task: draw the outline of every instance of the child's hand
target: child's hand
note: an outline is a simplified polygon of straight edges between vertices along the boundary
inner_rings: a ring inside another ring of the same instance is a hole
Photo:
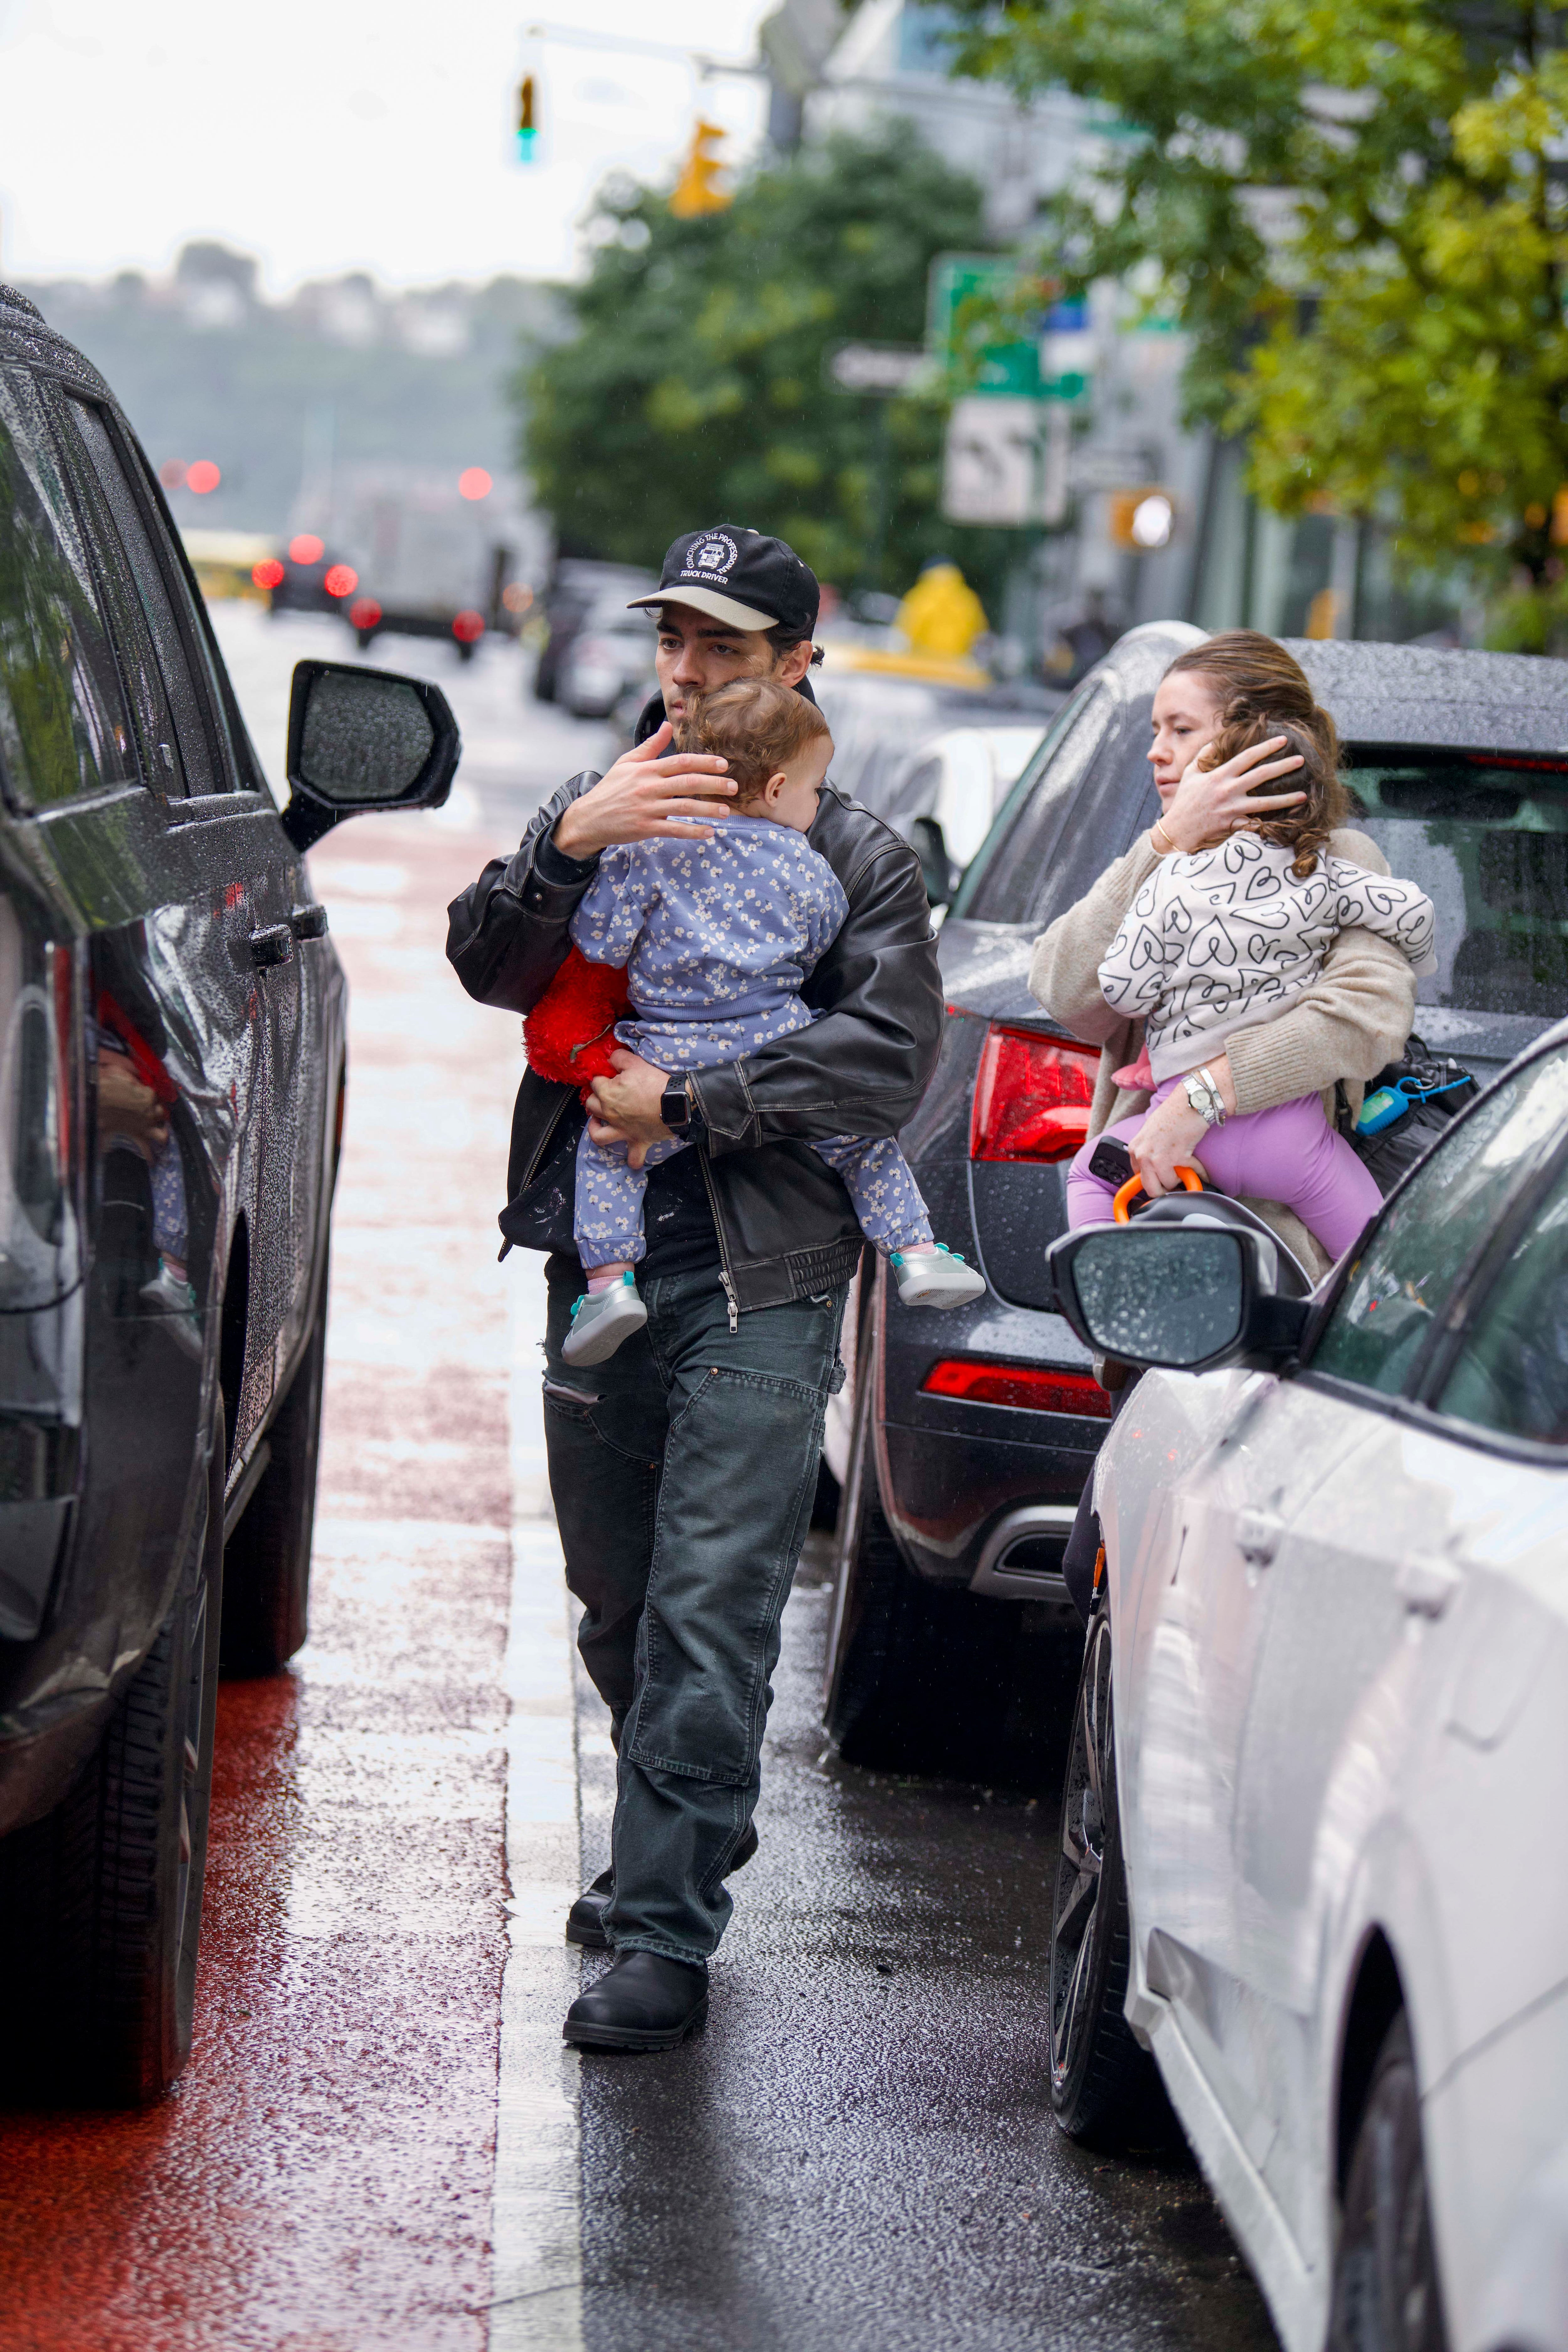
[[[654,837],[675,836],[706,841],[713,838],[713,824],[729,813],[719,803],[734,795],[737,787],[728,775],[726,761],[710,753],[667,753],[673,729],[668,719],[647,741],[621,756],[598,782],[568,805],[555,823],[552,838],[562,855],[585,860],[610,846]]]
[[[1188,854],[1221,842],[1240,826],[1254,824],[1260,815],[1299,803],[1307,796],[1300,790],[1251,798],[1254,788],[1303,766],[1300,754],[1276,758],[1289,739],[1279,736],[1244,748],[1228,761],[1210,770],[1199,769],[1196,759],[1188,766],[1157,824],[1172,847]]]

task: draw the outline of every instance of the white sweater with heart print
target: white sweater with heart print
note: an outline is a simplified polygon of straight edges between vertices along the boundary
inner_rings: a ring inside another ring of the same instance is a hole
[[[1219,1055],[1232,1033],[1271,1020],[1292,1006],[1315,982],[1331,942],[1342,929],[1363,928],[1393,942],[1420,975],[1436,970],[1435,910],[1429,898],[1415,886],[1320,852],[1313,874],[1302,879],[1292,873],[1295,849],[1239,831],[1214,848],[1165,857],[1140,888],[1098,974],[1107,1003],[1128,1017],[1144,1017],[1151,1067],[1158,1083]]]

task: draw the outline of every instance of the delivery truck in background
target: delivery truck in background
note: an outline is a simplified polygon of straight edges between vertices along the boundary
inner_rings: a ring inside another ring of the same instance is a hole
[[[455,480],[395,469],[357,470],[336,480],[327,511],[308,525],[334,553],[337,575],[326,583],[362,651],[385,633],[445,638],[466,662],[489,633],[516,635],[549,570],[550,544],[546,519],[526,505],[518,484],[472,468]]]

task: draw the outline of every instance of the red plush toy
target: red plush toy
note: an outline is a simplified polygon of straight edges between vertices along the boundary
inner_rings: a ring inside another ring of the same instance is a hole
[[[596,1077],[613,1075],[612,1053],[617,1048],[614,1026],[632,1014],[625,968],[590,961],[573,945],[546,991],[524,1020],[524,1039],[529,1066],[542,1078],[576,1086],[585,1100],[588,1085]]]

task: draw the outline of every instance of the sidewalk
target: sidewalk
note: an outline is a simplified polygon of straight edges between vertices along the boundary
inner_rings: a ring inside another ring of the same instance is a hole
[[[543,1476],[534,1345],[543,1311],[540,1260],[496,1261],[495,1215],[521,1045],[515,1023],[467,1003],[444,961],[445,905],[489,854],[471,794],[438,817],[359,820],[320,845],[311,867],[353,988],[347,1125],[338,1197],[310,1641],[287,1677],[222,1686],[196,2044],[172,2097],[148,2115],[6,2117],[0,2220],[0,2346],[26,2352],[481,2352],[579,2342],[575,2063],[560,2044],[560,2018],[576,1981],[560,1924],[577,1885],[576,1792],[566,1607]]]

